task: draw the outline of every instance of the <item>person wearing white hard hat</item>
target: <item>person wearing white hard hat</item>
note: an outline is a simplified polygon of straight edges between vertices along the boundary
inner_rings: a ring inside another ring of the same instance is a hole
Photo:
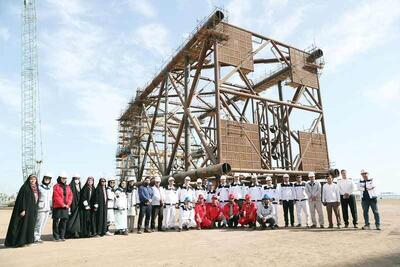
[[[138,213],[137,209],[138,209],[139,202],[138,197],[138,190],[135,184],[136,182],[136,178],[134,177],[129,177],[127,180],[127,191],[126,189],[127,197],[127,203],[128,201],[127,210],[127,216],[128,221],[127,222],[128,226],[128,230],[131,234],[134,230],[135,217],[136,217]]]
[[[216,190],[212,181],[208,181],[207,187],[206,198],[205,202],[207,203],[211,203],[212,201],[212,197],[216,195],[217,195],[217,194]]]
[[[353,224],[354,228],[358,228],[358,223],[357,208],[355,194],[354,196],[355,185],[352,179],[347,177],[347,173],[346,170],[342,169],[341,172],[341,179],[338,180],[337,184],[339,188],[340,197],[342,210],[343,219],[345,226],[345,228],[348,228],[349,224],[349,219],[348,210],[350,206],[351,216],[352,214]]]
[[[44,228],[47,222],[49,215],[51,211],[52,201],[52,196],[53,190],[52,192],[51,182],[53,175],[50,173],[46,173],[43,177],[42,181],[39,187],[38,210],[35,228],[34,239],[35,237],[35,243],[42,243],[41,236]]]
[[[263,189],[261,185],[259,184],[257,175],[253,174],[251,177],[251,183],[248,187],[247,193],[250,194],[252,201],[253,202],[254,202],[257,208],[261,208],[263,195]]]
[[[151,227],[151,231],[155,231],[155,221],[157,217],[158,219],[158,231],[163,231],[162,227],[163,217],[163,208],[165,201],[165,196],[163,188],[160,186],[161,182],[161,179],[158,175],[154,180],[153,193],[152,202],[152,206]]]
[[[220,183],[216,190],[217,196],[218,196],[219,202],[221,209],[229,202],[229,186],[226,182],[226,176],[224,175],[223,174],[220,178]]]
[[[69,183],[73,196],[73,200],[70,207],[70,213],[67,225],[67,238],[79,238],[80,236],[81,228],[81,224],[82,210],[79,205],[81,188],[80,176],[79,174],[75,174],[74,176],[73,174],[70,184]]]
[[[320,226],[320,228],[324,228],[324,218],[321,199],[322,188],[320,182],[316,181],[315,178],[315,173],[311,171],[308,175],[309,180],[306,184],[306,192],[308,196],[309,202],[310,212],[312,223],[311,228],[317,228],[316,211],[318,214],[318,222]]]
[[[294,226],[294,202],[295,196],[294,185],[290,182],[288,174],[284,174],[283,177],[283,181],[280,185],[279,190],[279,203],[283,205],[284,217],[285,223],[285,227],[289,227],[289,215],[290,217],[290,223],[293,228]]]
[[[109,236],[113,235],[110,231],[110,227],[115,224],[114,208],[115,204],[115,180],[117,180],[113,177],[110,177],[108,181],[108,185],[106,189],[107,195],[107,230],[106,235]]]
[[[308,196],[305,189],[306,184],[303,180],[302,182],[302,176],[297,174],[296,178],[296,182],[294,183],[295,199],[295,204],[297,216],[297,220],[298,222],[297,227],[301,227],[302,225],[302,212],[303,212],[306,218],[306,227],[310,227],[310,213],[309,209]]]
[[[269,196],[275,211],[274,214],[274,223],[275,223],[274,227],[278,227],[278,211],[279,195],[279,191],[277,187],[277,185],[272,183],[272,178],[269,176],[267,176],[266,179],[266,183],[263,187],[263,193],[264,197],[266,194]]]
[[[203,182],[201,178],[197,179],[196,183],[195,194],[195,200],[197,203],[199,196],[199,195],[203,195],[204,199],[206,196],[206,187],[203,186]]]
[[[359,183],[359,189],[361,193],[361,202],[363,211],[363,215],[365,224],[362,228],[364,230],[370,230],[369,213],[368,215],[370,206],[374,216],[376,230],[381,230],[380,223],[380,215],[378,211],[377,198],[376,187],[374,183],[372,178],[369,178],[369,172],[363,169],[361,173],[362,178]]]
[[[187,196],[193,204],[194,200],[195,202],[195,192],[191,185],[190,184],[191,179],[188,175],[184,180],[184,184],[180,187],[178,193],[179,199],[179,203],[181,206],[186,198]]]
[[[115,230],[116,228],[115,234],[118,235],[128,235],[127,212],[128,204],[126,192],[127,183],[125,180],[121,180],[118,187],[115,191],[115,206],[114,210],[115,222]]]
[[[169,177],[168,180],[168,185],[164,188],[165,196],[165,200],[163,212],[163,228],[166,230],[171,230],[175,229],[176,225],[176,211],[179,207],[178,200],[178,190],[175,186],[175,181],[174,177]]]
[[[238,205],[241,210],[242,205],[244,201],[244,196],[246,195],[247,191],[247,186],[243,183],[241,182],[239,173],[235,173],[234,176],[234,180],[229,189],[229,194],[233,194]]]

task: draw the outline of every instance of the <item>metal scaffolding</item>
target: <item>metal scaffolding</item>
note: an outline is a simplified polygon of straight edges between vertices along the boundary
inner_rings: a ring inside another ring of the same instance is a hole
[[[328,174],[330,168],[319,80],[320,71],[323,66],[322,51],[316,48],[306,51],[298,49],[284,43],[230,24],[225,20],[222,10],[216,10],[199,25],[193,34],[148,85],[139,90],[119,119],[119,137],[117,155],[117,168],[121,179],[135,175],[139,182],[144,176],[151,175],[169,176],[187,172],[193,178],[199,177],[203,178],[227,172],[280,175],[286,173],[303,175],[313,170],[320,175]],[[215,172],[207,170],[219,170]]]

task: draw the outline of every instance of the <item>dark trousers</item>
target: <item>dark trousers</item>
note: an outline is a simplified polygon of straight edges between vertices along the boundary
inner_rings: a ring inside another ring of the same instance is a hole
[[[267,222],[263,222],[262,218],[258,218],[257,220],[260,225],[264,228],[268,227],[267,226],[267,224],[271,227],[275,226],[275,222],[274,218],[269,218],[265,221]]]
[[[342,195],[340,195],[340,199],[341,203],[343,218],[345,225],[347,225],[349,224],[349,220],[348,209],[350,207],[351,214],[353,219],[353,225],[357,225],[358,224],[358,220],[356,204],[356,200],[354,195],[352,193],[347,199],[342,197],[344,196]]]
[[[329,202],[327,203],[326,204],[327,214],[329,225],[329,227],[332,227],[333,225],[332,210],[335,215],[337,224],[339,227],[341,224],[341,219],[340,215],[339,202]]]
[[[52,227],[53,231],[53,238],[56,240],[65,238],[66,227],[67,223],[67,219],[63,218],[59,219],[60,218],[53,218],[53,223]]]
[[[282,201],[284,213],[285,226],[288,226],[289,224],[288,211],[290,214],[290,223],[293,227],[294,225],[294,204],[293,200],[284,200]]]
[[[141,203],[139,207],[140,207],[140,209],[138,221],[138,231],[141,229],[143,221],[144,216],[145,218],[145,229],[148,229],[149,227],[152,210],[152,206],[150,205],[146,205],[143,203]]]
[[[231,219],[227,219],[227,223],[229,228],[233,228],[234,226],[236,229],[237,225],[238,227],[239,215],[234,215]]]
[[[151,217],[151,229],[154,230],[155,228],[155,222],[157,216],[158,218],[158,230],[160,231],[162,230],[163,212],[163,208],[159,205],[154,205],[152,206]]]
[[[371,206],[372,213],[373,211],[375,221],[375,225],[378,226],[380,225],[380,216],[378,211],[377,200],[376,198],[372,199],[362,199],[361,205],[362,203],[363,212],[365,223],[365,225],[370,225],[369,218],[369,209]]]

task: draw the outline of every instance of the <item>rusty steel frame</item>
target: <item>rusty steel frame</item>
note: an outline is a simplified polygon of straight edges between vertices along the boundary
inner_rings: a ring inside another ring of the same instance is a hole
[[[308,87],[302,84],[294,87],[285,83],[290,77],[292,66],[289,50],[293,47],[281,42],[227,23],[222,12],[218,9],[202,23],[183,47],[176,54],[152,81],[137,93],[119,119],[119,137],[117,153],[117,170],[121,180],[134,175],[140,181],[145,176],[165,176],[223,163],[221,159],[221,119],[233,120],[240,125],[244,122],[258,124],[260,144],[253,144],[244,130],[244,135],[254,148],[260,151],[262,169],[240,168],[232,167],[232,172],[236,172],[280,175],[286,173],[305,175],[305,171],[300,169],[302,158],[295,150],[299,146],[298,127],[293,125],[293,112],[302,112],[315,117],[307,131],[326,135],[324,116],[320,89]],[[236,28],[251,34],[253,49],[236,67],[219,61],[220,47],[230,36],[215,29],[219,24]],[[266,73],[256,82],[251,71],[246,73],[241,69],[246,60],[253,60],[254,72],[263,68],[268,69],[271,73]],[[259,55],[270,52],[271,56],[263,59]],[[323,175],[327,170],[315,170]]]

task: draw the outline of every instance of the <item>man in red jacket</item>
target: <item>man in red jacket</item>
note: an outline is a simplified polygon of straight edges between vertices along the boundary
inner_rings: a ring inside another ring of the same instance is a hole
[[[53,237],[55,241],[65,241],[66,224],[69,217],[69,211],[73,196],[72,197],[72,192],[70,188],[66,183],[67,179],[67,174],[63,173],[57,178],[57,184],[53,188]]]
[[[196,203],[195,210],[195,219],[197,226],[197,227],[200,231],[201,228],[211,228],[212,222],[206,216],[207,209],[206,206],[203,195],[199,195],[197,205]]]
[[[218,227],[225,226],[224,220],[225,220],[224,216],[223,215],[223,211],[221,207],[218,202],[218,198],[217,196],[213,196],[212,198],[212,202],[207,205],[207,214],[206,216],[211,220],[213,227],[214,228],[215,228],[217,223],[218,223]]]
[[[229,197],[229,202],[225,205],[223,210],[223,214],[227,222],[229,228],[237,228],[239,217],[239,205],[235,202],[235,198],[234,194],[230,194]]]
[[[241,212],[241,216],[239,220],[239,224],[241,224],[243,226],[248,224],[248,225],[254,229],[256,228],[256,223],[257,209],[255,203],[251,201],[251,196],[248,194],[246,194],[245,197],[245,202],[242,207]]]

